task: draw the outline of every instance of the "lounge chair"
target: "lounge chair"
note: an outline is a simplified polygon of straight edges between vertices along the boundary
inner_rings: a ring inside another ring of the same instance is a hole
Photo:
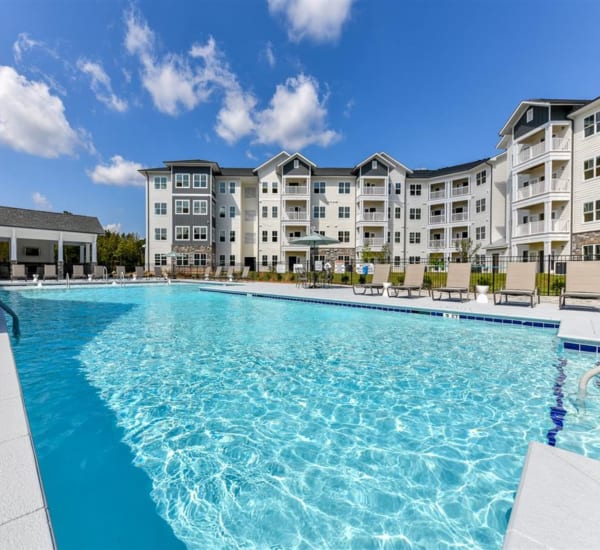
[[[116,277],[114,278],[120,279],[125,277],[126,271],[125,267],[123,266],[116,266],[115,270],[116,274]]]
[[[211,268],[210,266],[206,266],[204,273],[204,279],[206,280],[210,279],[211,273]]]
[[[213,279],[218,279],[222,277],[222,274],[223,266],[217,266],[217,267],[212,278]]]
[[[26,274],[25,265],[23,264],[11,264],[11,281],[13,281],[17,279],[21,279],[26,280],[27,278]]]
[[[307,288],[309,282],[308,279],[308,275],[303,265],[298,265],[295,269],[296,287]]]
[[[98,265],[94,267],[93,279],[101,279],[106,280],[107,278],[107,270],[105,266],[100,266]]]
[[[502,303],[502,297],[504,297],[504,303],[507,303],[508,297],[525,297],[529,298],[531,307],[534,307],[534,299],[536,295],[539,304],[539,296],[536,285],[537,264],[535,262],[523,263],[509,263],[507,267],[505,287],[495,292],[494,293],[494,304]]]
[[[84,266],[79,264],[76,264],[72,266],[72,279],[85,279],[86,277],[84,270]]]
[[[43,280],[47,280],[52,279],[58,280],[58,277],[55,264],[45,264],[44,267]]]
[[[387,290],[389,296],[399,296],[399,293],[403,291],[407,291],[407,295],[410,299],[413,291],[418,291],[420,297],[423,284],[425,264],[409,264],[406,268],[404,282],[401,284],[389,286]]]
[[[221,273],[221,277],[222,279],[233,280],[234,272],[234,266],[229,266],[226,272],[227,273]]]
[[[145,270],[143,266],[137,266],[135,267],[135,271],[134,278],[137,279],[141,279],[145,277]]]
[[[245,266],[240,274],[239,273],[236,277],[237,280],[245,280],[249,279],[249,274],[250,268],[249,266]]]
[[[382,295],[384,288],[384,284],[388,281],[390,270],[390,264],[375,264],[372,280],[370,283],[360,283],[352,286],[354,294],[366,294],[367,290],[369,290],[371,295],[375,294]]]
[[[432,297],[435,301],[435,291],[439,293],[437,300],[441,300],[442,294],[447,293],[449,300],[452,296],[452,294],[458,294],[461,302],[463,299],[463,293],[468,297],[470,287],[471,263],[449,263],[448,268],[446,286],[434,289],[431,292]]]
[[[600,261],[568,261],[566,264],[566,280],[565,287],[562,291],[559,297],[559,309],[563,309],[567,298],[580,299],[600,299]]]

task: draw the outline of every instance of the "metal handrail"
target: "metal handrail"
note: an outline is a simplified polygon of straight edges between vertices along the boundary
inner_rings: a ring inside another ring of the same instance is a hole
[[[19,319],[16,313],[7,305],[0,301],[0,309],[2,309],[12,317],[13,335],[16,337],[20,337],[21,333],[20,330],[20,326]]]

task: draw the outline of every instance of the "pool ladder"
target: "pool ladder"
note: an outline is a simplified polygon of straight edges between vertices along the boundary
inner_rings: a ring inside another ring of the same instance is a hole
[[[12,321],[13,335],[17,337],[21,336],[19,319],[16,313],[7,305],[0,301],[0,309],[4,310],[7,313],[12,317]]]
[[[599,374],[600,374],[600,362],[595,367],[587,371],[581,378],[579,382],[577,400],[579,405],[582,406],[585,404],[585,400],[587,392],[587,387],[589,382],[591,378]]]

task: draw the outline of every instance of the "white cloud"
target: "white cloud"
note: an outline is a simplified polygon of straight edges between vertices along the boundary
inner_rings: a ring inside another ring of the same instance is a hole
[[[110,78],[100,64],[82,58],[77,61],[77,69],[91,77],[91,87],[98,100],[110,109],[120,112],[124,112],[128,109],[128,105],[126,101],[119,98],[113,92]]]
[[[121,233],[122,224],[120,223],[112,223],[104,226],[103,228],[105,231],[109,231],[112,233]]]
[[[17,151],[48,158],[53,158],[63,155],[72,155],[78,146],[83,145],[82,138],[70,125],[64,114],[64,106],[61,99],[51,94],[48,86],[44,83],[27,80],[24,76],[18,74],[12,67],[0,66],[0,143]]]
[[[256,114],[256,142],[263,144],[277,144],[285,149],[299,150],[311,144],[327,146],[338,140],[340,136],[335,131],[326,129],[326,118],[327,112],[324,106],[325,100],[320,100],[318,93],[318,82],[313,78],[301,74],[294,78],[289,78],[284,85],[278,85],[268,108]]]
[[[343,24],[347,21],[350,16],[353,0],[268,0],[269,11],[275,15],[283,14],[288,31],[288,38],[294,42],[299,42],[305,37],[316,42],[322,42],[335,41],[339,38]]]
[[[350,117],[355,105],[355,101],[352,99],[347,102],[343,112],[344,117],[348,118]]]
[[[267,43],[264,50],[263,49],[263,54],[269,65],[272,69],[275,65],[276,61],[275,55],[273,49],[273,45],[271,42],[267,42]]]
[[[97,165],[92,171],[88,171],[88,176],[96,183],[117,186],[144,186],[144,178],[138,171],[143,165],[125,159],[119,155],[112,156],[110,165]]]
[[[34,192],[32,195],[32,199],[35,205],[40,208],[44,210],[52,210],[52,205],[49,201],[45,196],[38,192]]]
[[[235,143],[240,138],[253,132],[255,128],[255,124],[252,118],[252,112],[255,107],[257,102],[255,97],[250,94],[245,94],[240,91],[228,92],[223,105],[217,116],[217,121],[216,130],[217,134],[229,144]]]

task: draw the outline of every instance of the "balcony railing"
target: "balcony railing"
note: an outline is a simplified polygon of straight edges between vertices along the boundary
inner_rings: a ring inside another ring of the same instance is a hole
[[[527,186],[521,187],[517,190],[517,200],[521,200],[545,193],[550,192],[568,192],[570,185],[570,179],[552,178],[550,185],[545,181],[540,181],[539,178],[530,179]]]
[[[428,248],[437,250],[445,248],[445,240],[441,239],[432,239],[434,240],[429,240],[428,244]]]
[[[283,193],[285,194],[294,195],[304,195],[308,194],[308,186],[306,185],[285,185],[283,189]]]
[[[366,195],[370,196],[375,195],[387,195],[386,186],[364,186],[359,190],[358,195]]]
[[[442,199],[446,197],[446,193],[445,189],[441,190],[431,191],[429,197],[431,200],[436,199]]]
[[[446,215],[444,214],[440,214],[442,215],[436,215],[430,216],[429,221],[430,224],[436,224],[445,223],[446,219]]]
[[[286,211],[284,217],[284,222],[285,220],[292,221],[308,221],[308,212],[306,211]]]
[[[357,221],[362,222],[382,222],[387,221],[385,212],[370,212],[364,213],[358,215]]]
[[[469,217],[469,216],[468,212],[463,212],[461,213],[452,213],[451,216],[451,221],[454,222],[468,221]]]
[[[545,220],[518,224],[516,228],[515,236],[525,236],[542,233],[546,232]],[[553,220],[550,225],[548,231],[552,233],[564,233],[569,231],[569,220]]]
[[[455,238],[451,239],[451,244],[452,248],[457,248],[459,245],[460,247],[461,242],[465,240],[465,239],[469,239],[469,237],[463,237],[461,238]]]
[[[470,188],[467,184],[467,186],[463,186],[453,187],[452,190],[451,195],[452,197],[468,195],[470,192]]]
[[[570,151],[570,139],[555,137],[551,139],[549,145],[544,141],[531,146],[527,145],[521,145],[518,150],[518,154],[513,159],[513,165],[521,164],[550,151]]]
[[[384,245],[385,244],[385,240],[382,236],[381,238],[365,238],[361,240],[359,240],[358,245],[360,247],[380,247]]]

